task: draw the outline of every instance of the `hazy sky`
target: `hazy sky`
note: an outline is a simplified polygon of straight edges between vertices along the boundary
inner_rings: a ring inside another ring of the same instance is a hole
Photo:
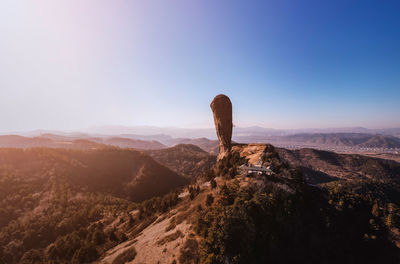
[[[400,1],[337,0],[327,1],[235,1],[231,0],[175,1],[153,1],[47,0],[0,0],[0,131],[42,129],[75,129],[98,125],[146,125],[192,127],[211,127],[213,123],[209,104],[215,95],[224,93],[231,97],[234,108],[234,123],[238,126],[258,125],[277,128],[341,127],[346,126],[385,127],[400,127]]]

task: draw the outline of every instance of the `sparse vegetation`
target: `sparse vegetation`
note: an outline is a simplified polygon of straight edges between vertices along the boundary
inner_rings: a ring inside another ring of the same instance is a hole
[[[184,246],[182,247],[180,251],[179,262],[181,264],[196,264],[200,263],[200,259],[199,246],[197,241],[193,236],[188,238],[185,242]]]
[[[200,187],[198,186],[189,186],[188,189],[190,199],[193,200],[200,192]]]
[[[161,239],[157,241],[157,244],[160,245],[164,245],[165,243],[173,241],[181,237],[184,237],[184,234],[179,230],[177,230],[177,231],[169,235],[168,235]]]
[[[112,263],[113,264],[124,264],[130,261],[134,260],[134,259],[137,254],[137,253],[134,247],[132,246],[127,249],[122,252],[124,253],[122,253],[116,257]]]

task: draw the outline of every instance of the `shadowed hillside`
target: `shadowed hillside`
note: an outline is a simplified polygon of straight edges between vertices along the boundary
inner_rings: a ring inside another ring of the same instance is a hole
[[[33,148],[27,150],[21,149],[0,149],[0,263],[18,263],[21,257],[30,263],[36,258],[41,259],[44,255],[51,260],[64,260],[68,263],[80,263],[96,259],[101,251],[98,247],[108,241],[115,243],[123,238],[123,234],[106,232],[112,236],[109,241],[105,236],[105,231],[95,222],[113,214],[128,211],[139,206],[131,201],[139,201],[166,194],[170,191],[186,184],[188,180],[160,164],[147,155],[137,151],[113,148],[83,151],[59,149]],[[177,195],[169,202],[164,198],[164,208],[177,199]],[[47,247],[52,243],[62,248],[56,250]],[[77,239],[82,242],[74,242],[69,239]]]
[[[289,150],[280,148],[276,151],[278,151],[283,160],[287,162],[292,166],[296,167],[300,167],[308,181],[315,184],[320,183],[327,182],[338,179],[342,179],[346,180],[351,179],[368,179],[384,181],[389,180],[400,182],[400,163],[390,160],[369,157],[361,155],[351,154],[339,154],[332,152],[310,149]]]
[[[210,153],[214,155],[218,153],[218,149],[219,145],[218,140],[212,140],[202,137],[204,138],[196,138],[192,139],[188,138],[180,139],[173,139],[174,144],[190,144],[195,145],[199,147],[205,151]]]
[[[184,176],[191,178],[195,178],[200,175],[206,172],[215,164],[216,156],[211,155],[195,145],[180,144],[173,147],[159,150],[153,150],[145,152],[151,156],[157,161]]]
[[[19,149],[0,149],[0,166],[4,171],[3,178],[9,173],[15,178],[26,181],[42,180],[45,184],[37,187],[47,188],[48,181],[54,177],[61,179],[73,187],[79,189],[95,192],[101,192],[135,201],[141,200],[155,196],[164,194],[173,188],[183,185],[187,180],[155,161],[149,156],[138,151],[113,148],[94,150],[82,151],[59,149],[34,148],[25,150]]]

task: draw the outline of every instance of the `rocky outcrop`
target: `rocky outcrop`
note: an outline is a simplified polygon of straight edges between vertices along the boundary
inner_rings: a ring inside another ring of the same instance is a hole
[[[219,153],[217,159],[219,160],[229,153],[231,149],[231,141],[233,124],[232,123],[232,105],[230,99],[226,95],[220,94],[215,97],[210,106],[213,112],[214,117],[214,121],[219,142]]]

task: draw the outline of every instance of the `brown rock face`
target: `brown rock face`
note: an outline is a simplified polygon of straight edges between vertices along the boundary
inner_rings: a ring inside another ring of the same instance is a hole
[[[219,153],[217,159],[219,160],[229,153],[231,149],[231,141],[233,124],[232,123],[232,105],[230,99],[226,95],[220,94],[215,97],[212,102],[210,106],[213,112],[214,117],[214,121],[219,142]]]

